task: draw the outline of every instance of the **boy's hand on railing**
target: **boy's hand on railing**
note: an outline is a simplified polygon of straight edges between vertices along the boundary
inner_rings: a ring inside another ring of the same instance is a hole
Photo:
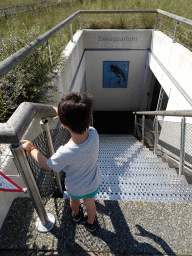
[[[33,143],[31,141],[25,140],[20,141],[24,144],[22,144],[23,149],[27,151],[29,154],[31,150],[33,148],[35,148]]]
[[[58,116],[56,116],[53,118],[54,120],[59,119],[58,112],[58,108],[53,106],[53,108],[55,111],[57,115]]]
[[[23,143],[22,146],[24,150],[25,150],[33,157],[35,161],[45,169],[47,170],[51,170],[50,168],[46,163],[48,159],[38,151],[39,150],[35,147],[34,146],[32,142],[27,140],[22,140],[21,142]]]

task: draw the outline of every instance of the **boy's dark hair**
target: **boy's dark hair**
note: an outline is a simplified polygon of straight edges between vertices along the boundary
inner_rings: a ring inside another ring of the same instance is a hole
[[[66,95],[60,100],[60,101],[58,105],[58,113],[61,123],[69,127],[74,133],[81,134],[90,126],[92,117],[92,113],[93,101],[91,97],[84,93],[85,94],[74,93],[70,93]]]

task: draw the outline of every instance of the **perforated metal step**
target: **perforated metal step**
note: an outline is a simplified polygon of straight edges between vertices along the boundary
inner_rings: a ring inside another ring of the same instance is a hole
[[[157,155],[154,154],[149,152],[144,152],[142,151],[138,153],[140,154],[134,154],[134,152],[132,153],[133,152],[121,153],[117,154],[117,152],[108,152],[100,150],[100,153],[99,158],[106,157],[118,157],[118,156],[130,158],[137,159],[141,159],[139,158],[144,159],[142,158],[149,159],[157,159]]]
[[[168,164],[166,163],[160,163],[146,162],[142,163],[138,162],[130,162],[114,161],[109,159],[109,160],[104,161],[100,161],[100,159],[98,162],[99,166],[106,167],[136,167],[146,167],[151,168],[159,166],[160,167],[169,168]]]
[[[168,164],[162,162],[162,160],[146,148],[132,136],[120,135],[113,135],[100,135],[100,147],[98,163],[102,172],[103,178],[99,193],[97,194],[96,199],[111,200],[162,201],[168,201],[181,202],[192,201],[192,186],[188,184],[184,176],[179,176],[173,168],[169,168]]]
[[[143,192],[138,191],[122,192],[108,192],[104,191],[106,192],[100,192],[96,195],[95,199],[98,200],[118,200],[137,201],[152,201],[171,202],[192,202],[192,198],[191,197],[192,191],[182,193],[180,192],[175,193],[168,191],[162,191],[158,193],[157,191],[151,192],[147,192],[143,191]]]
[[[147,162],[162,163],[162,159],[158,158],[152,158],[148,157],[148,158],[144,156],[143,157],[132,156],[129,157],[124,155],[125,156],[118,155],[120,156],[114,156],[116,155],[110,156],[112,155],[106,155],[100,154],[99,159],[99,161],[108,161],[112,160],[116,162],[116,161],[127,162],[138,162],[142,163],[143,162]]]
[[[112,183],[116,184],[120,183],[124,181],[129,182],[135,182],[143,183],[141,182],[158,183],[179,184],[187,185],[189,185],[188,184],[184,176],[165,175],[151,174],[128,174],[120,174],[117,173],[113,174],[103,174],[103,178],[106,184],[107,183]]]
[[[175,170],[176,169],[170,168],[171,169],[167,168],[158,167],[152,168],[145,168],[139,167],[141,168],[136,167],[124,168],[101,168],[100,166],[100,169],[103,174],[120,173],[137,174],[141,173],[146,174],[162,174],[173,175],[178,176]]]

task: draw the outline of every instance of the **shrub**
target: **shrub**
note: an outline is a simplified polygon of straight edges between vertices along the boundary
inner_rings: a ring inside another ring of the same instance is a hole
[[[45,44],[36,50],[12,70],[3,77],[0,82],[0,112],[1,122],[6,121],[21,102],[25,101],[34,102],[42,102],[42,103],[50,101],[50,92],[56,89],[48,82],[52,76],[54,68],[56,64],[51,65],[49,59]],[[35,26],[29,31],[23,31],[23,35],[17,35],[10,31],[9,34],[9,38],[5,38],[0,40],[0,60],[3,60],[9,56],[23,47],[31,41],[32,41],[40,35],[39,31],[40,31],[39,27]]]

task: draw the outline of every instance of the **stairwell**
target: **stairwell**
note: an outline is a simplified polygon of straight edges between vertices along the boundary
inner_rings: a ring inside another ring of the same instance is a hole
[[[131,135],[100,135],[100,142],[99,165],[103,175],[103,179],[97,199],[110,200],[146,201],[178,202],[192,202],[192,185],[189,185],[184,175],[178,175],[174,169],[169,167],[167,163],[163,162],[161,158],[159,158],[147,148],[142,146],[142,144]]]
[[[184,176],[179,176],[173,168],[171,168],[159,158],[145,147],[131,135],[100,134],[100,149],[98,161],[103,177],[99,192],[96,197],[97,215],[99,226],[98,230],[93,234],[88,232],[83,222],[77,225],[71,221],[69,199],[53,198],[46,204],[46,211],[54,214],[56,221],[54,228],[49,233],[41,233],[36,230],[35,223],[37,216],[30,198],[18,198],[14,201],[1,230],[0,249],[1,255],[191,255],[192,251],[191,236],[191,230],[192,224],[191,217],[192,207],[191,203],[192,191],[192,186],[188,184]]]

